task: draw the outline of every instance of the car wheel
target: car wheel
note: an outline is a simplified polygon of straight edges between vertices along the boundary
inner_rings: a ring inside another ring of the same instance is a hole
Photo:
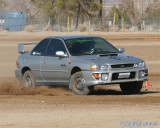
[[[120,87],[123,93],[128,94],[136,94],[140,92],[142,88],[143,84],[143,82],[133,82],[131,83],[126,83],[120,84]]]
[[[70,83],[70,87],[73,92],[77,95],[86,95],[90,93],[90,91],[89,87],[86,86],[84,77],[83,76],[82,72],[78,72],[76,73],[71,76]]]
[[[33,73],[29,70],[25,72],[23,76],[21,81],[22,85],[27,87],[31,87],[35,86],[35,79]]]

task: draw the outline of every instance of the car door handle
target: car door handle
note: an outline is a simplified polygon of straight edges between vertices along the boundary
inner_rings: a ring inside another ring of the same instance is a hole
[[[68,66],[65,64],[61,64],[62,67]]]
[[[46,62],[47,61],[42,61],[42,64],[45,64]]]

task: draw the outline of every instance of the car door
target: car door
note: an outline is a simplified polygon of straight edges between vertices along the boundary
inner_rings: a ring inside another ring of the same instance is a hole
[[[30,67],[35,77],[37,83],[38,82],[43,82],[43,78],[41,72],[40,73],[41,68],[40,67],[41,65],[40,64],[41,60],[45,54],[48,44],[49,46],[50,39],[45,39],[43,40],[32,50],[30,58],[29,57],[30,63]]]
[[[69,58],[67,57],[60,57],[56,56],[56,52],[59,51],[64,51],[62,52],[67,53],[66,49],[62,40],[58,39],[52,39],[50,42],[46,51],[46,56],[44,56],[41,60],[41,72],[43,77],[46,83],[47,82],[54,82],[55,84],[58,83],[63,82],[61,83],[69,82],[69,75],[70,77],[68,70],[68,66]]]

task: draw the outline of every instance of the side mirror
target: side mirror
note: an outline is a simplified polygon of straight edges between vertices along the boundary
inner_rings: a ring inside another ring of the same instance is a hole
[[[56,54],[56,56],[63,57],[67,57],[67,53],[66,55],[63,51],[57,51]]]
[[[119,48],[119,50],[121,53],[125,52],[125,49],[123,48]]]

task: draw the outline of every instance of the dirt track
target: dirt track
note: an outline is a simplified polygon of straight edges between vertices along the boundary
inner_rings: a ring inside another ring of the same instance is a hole
[[[95,128],[99,127],[110,128],[129,128],[129,125],[124,126],[124,122],[128,121],[129,122],[138,121],[143,123],[148,122],[158,122],[157,126],[151,126],[154,128],[160,128],[160,70],[159,65],[160,67],[160,41],[155,40],[157,33],[92,33],[103,37],[109,41],[117,47],[123,47],[126,49],[126,53],[134,55],[139,57],[145,60],[149,69],[150,74],[149,77],[150,83],[150,87],[146,87],[144,86],[141,93],[137,95],[123,95],[120,90],[118,85],[112,86],[96,86],[95,91],[92,95],[86,96],[76,96],[66,87],[45,87],[43,86],[35,88],[28,88],[20,87],[14,76],[15,62],[18,55],[17,50],[17,44],[21,42],[33,42],[41,40],[43,37],[60,34],[67,34],[65,33],[43,32],[27,33],[23,32],[11,33],[5,32],[1,32],[0,35],[0,105],[0,128],[6,128],[10,127],[17,128],[41,128],[48,127],[46,128],[60,127],[58,128],[65,127],[69,128],[72,127],[87,128],[91,127]],[[147,35],[147,41],[144,41],[144,36]],[[140,126],[146,128],[151,128],[150,126]],[[133,126],[137,128],[139,126]]]

